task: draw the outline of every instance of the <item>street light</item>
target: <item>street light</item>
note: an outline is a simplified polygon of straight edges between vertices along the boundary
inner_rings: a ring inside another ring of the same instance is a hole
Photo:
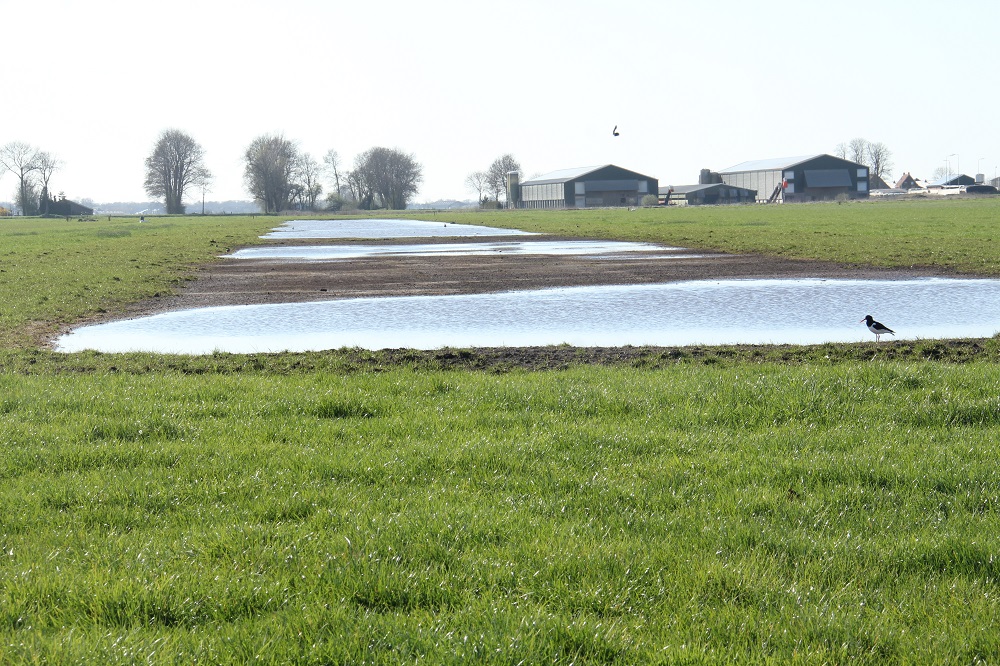
[[[952,154],[948,156],[950,157],[956,157],[956,164],[957,162],[956,171],[957,175],[960,175],[960,168],[958,165],[958,154]],[[950,162],[949,165],[949,176],[948,180],[950,181],[951,180],[950,175],[951,174],[950,169]]]

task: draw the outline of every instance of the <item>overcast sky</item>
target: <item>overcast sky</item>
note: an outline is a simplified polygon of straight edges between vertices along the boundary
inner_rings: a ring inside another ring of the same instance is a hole
[[[504,153],[514,154],[527,177],[558,169],[611,163],[658,178],[661,185],[696,183],[700,168],[721,169],[748,160],[835,152],[837,144],[858,137],[885,143],[893,153],[893,178],[907,171],[925,179],[948,161],[952,170],[994,176],[1000,161],[998,40],[1000,1],[982,0],[948,3],[927,0],[764,3],[730,0],[679,2],[668,0],[238,0],[172,0],[168,2],[98,0],[0,1],[4,26],[0,144],[22,140],[54,154],[64,164],[51,181],[51,191],[96,201],[143,200],[144,160],[162,129],[179,128],[200,143],[216,179],[208,200],[249,199],[242,182],[242,151],[259,134],[280,133],[317,158],[335,148],[348,169],[358,153],[378,145],[411,153],[423,167],[424,180],[416,201],[475,198],[463,180]],[[0,178],[0,199],[11,199],[17,182],[9,173]]]

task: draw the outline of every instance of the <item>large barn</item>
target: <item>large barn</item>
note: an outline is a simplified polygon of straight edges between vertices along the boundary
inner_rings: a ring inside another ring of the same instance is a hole
[[[826,154],[817,155],[752,161],[741,163],[718,172],[723,182],[730,185],[757,191],[757,201],[774,202],[810,201],[834,199],[842,196],[850,199],[869,197],[869,168],[858,163]]]
[[[509,201],[518,208],[571,208],[639,206],[646,195],[655,195],[659,192],[657,179],[610,164],[608,165],[559,170],[517,183],[516,177],[512,174]]]

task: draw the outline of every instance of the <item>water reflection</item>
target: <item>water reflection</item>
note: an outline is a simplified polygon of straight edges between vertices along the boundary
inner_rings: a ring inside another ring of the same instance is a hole
[[[502,255],[595,255],[643,252],[673,253],[656,257],[698,258],[702,255],[686,254],[683,248],[665,247],[648,243],[608,241],[499,241],[484,243],[476,242],[456,243],[372,245],[291,246],[281,247],[257,247],[240,250],[225,256],[229,258],[252,259],[341,260],[385,256],[471,256]],[[642,255],[647,258],[653,258],[646,254]]]
[[[869,312],[895,330],[899,339],[993,336],[1000,327],[1000,281],[933,278],[898,281],[824,280],[820,279],[692,281],[671,284],[565,288],[477,295],[370,298],[293,304],[226,307],[189,310],[77,329],[57,342],[58,350],[144,351],[179,353],[309,351],[353,346],[372,349],[551,345],[565,343],[582,346],[657,345],[854,342],[874,338],[858,320]]]
[[[495,228],[483,226],[403,219],[371,219],[295,220],[288,221],[260,238],[275,239],[364,239],[497,236],[520,235],[538,235],[533,233],[514,229]]]

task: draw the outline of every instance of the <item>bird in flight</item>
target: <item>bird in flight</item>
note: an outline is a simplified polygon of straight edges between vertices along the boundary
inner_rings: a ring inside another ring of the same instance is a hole
[[[620,134],[617,129],[617,125],[616,124],[613,130],[613,136],[619,136]]]
[[[867,324],[868,329],[875,334],[877,343],[879,341],[882,334],[894,334],[894,331],[883,324],[881,322],[875,321],[871,315],[866,315],[866,317],[861,321]]]

